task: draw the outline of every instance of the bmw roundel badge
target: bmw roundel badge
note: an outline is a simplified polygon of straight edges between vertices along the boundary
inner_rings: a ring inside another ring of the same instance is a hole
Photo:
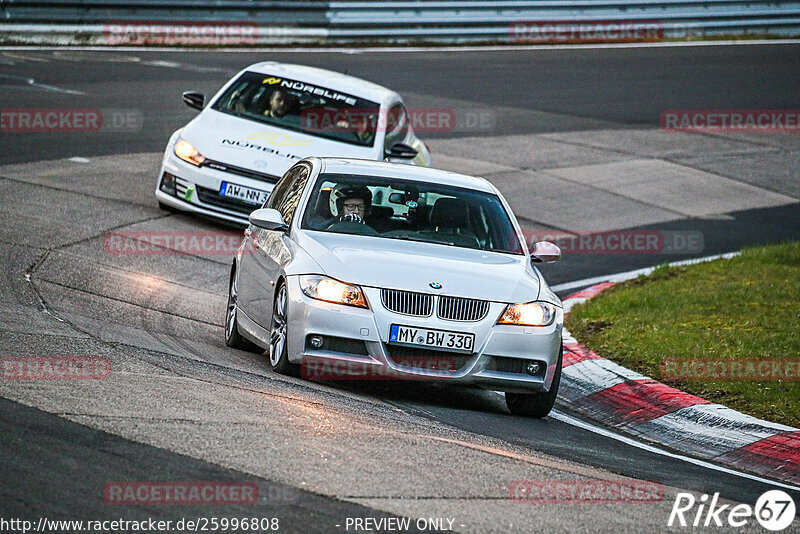
[[[432,282],[429,284],[431,288],[436,289],[440,289],[442,288],[442,284],[437,282]]]

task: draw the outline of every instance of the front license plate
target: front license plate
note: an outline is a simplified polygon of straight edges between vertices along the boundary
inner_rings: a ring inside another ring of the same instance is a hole
[[[475,335],[471,333],[455,332],[440,330],[425,329],[417,327],[404,326],[393,324],[390,329],[389,343],[431,347],[458,352],[473,352]]]
[[[220,189],[220,195],[235,198],[254,205],[262,205],[266,200],[270,193],[228,182],[222,182]]]

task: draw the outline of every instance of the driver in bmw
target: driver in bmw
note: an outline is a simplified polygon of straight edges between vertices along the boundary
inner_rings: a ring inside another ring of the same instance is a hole
[[[365,219],[372,204],[372,194],[368,187],[364,186],[346,186],[337,186],[332,193],[332,197],[335,202],[338,218],[333,222],[348,222],[366,224]]]

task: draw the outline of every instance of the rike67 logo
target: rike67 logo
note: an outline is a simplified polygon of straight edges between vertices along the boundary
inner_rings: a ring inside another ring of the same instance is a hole
[[[705,494],[698,499],[691,493],[678,493],[668,520],[667,526],[694,527],[742,527],[750,523],[753,518],[764,528],[770,531],[782,531],[791,525],[796,515],[796,509],[795,504],[791,496],[780,490],[770,490],[761,495],[753,506],[746,504],[719,504],[719,493],[714,493],[709,500],[709,495]]]

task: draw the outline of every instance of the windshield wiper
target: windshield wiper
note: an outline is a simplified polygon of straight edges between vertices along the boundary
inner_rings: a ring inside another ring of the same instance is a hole
[[[389,237],[392,239],[397,239],[428,243],[437,244],[441,244],[451,246],[455,246],[455,243],[447,241],[438,240],[429,238],[413,237],[406,235],[400,236],[383,236],[385,237]]]

